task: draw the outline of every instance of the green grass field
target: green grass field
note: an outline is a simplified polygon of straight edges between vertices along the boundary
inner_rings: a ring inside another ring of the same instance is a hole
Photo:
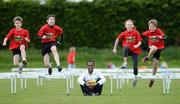
[[[116,82],[114,79],[113,95],[110,95],[110,82],[107,77],[107,81],[104,86],[102,96],[82,96],[82,94],[79,85],[75,82],[75,89],[71,90],[69,97],[66,94],[66,84],[65,80],[44,80],[43,86],[36,86],[36,80],[34,79],[28,80],[27,86],[28,90],[20,90],[20,80],[17,81],[18,84],[17,89],[17,95],[10,95],[10,80],[0,80],[0,104],[180,104],[180,80],[173,80],[171,85],[170,94],[168,95],[163,95],[162,90],[162,80],[156,80],[154,85],[152,88],[148,88],[148,80],[138,80],[137,87],[133,88],[131,85],[131,81],[129,79],[129,84],[124,85],[122,91],[116,89]],[[82,49],[77,49],[76,66],[82,68],[86,68],[86,62],[89,58],[96,61],[96,67],[101,68],[107,68],[107,63],[112,62],[117,66],[120,66],[122,62],[122,50],[119,50],[118,55],[113,55],[110,49],[105,49],[99,50],[95,49],[81,48]],[[169,47],[162,51],[162,60],[164,60],[168,63],[169,67],[180,67],[180,56],[179,54],[180,48]],[[40,50],[34,49],[28,49],[27,52],[28,63],[28,67],[43,67],[42,57],[40,54]],[[1,51],[0,52],[0,72],[5,72],[9,71],[12,66],[12,53],[7,50]],[[65,50],[60,50],[62,66],[67,68],[66,57],[69,51]],[[139,61],[143,56],[148,53],[144,53],[139,57]],[[131,58],[129,58],[129,67],[131,67]],[[150,68],[152,64],[148,63],[149,64],[145,64]],[[139,62],[139,66],[144,65],[143,63]],[[55,66],[53,59],[52,61],[54,66]]]
[[[148,88],[148,80],[139,80],[138,83],[137,87],[133,88],[130,83],[123,86],[123,90],[117,90],[116,87],[115,81],[114,79],[113,95],[110,95],[110,86],[108,78],[107,77],[107,81],[104,86],[102,95],[100,96],[83,96],[81,93],[79,85],[75,82],[75,89],[74,89],[70,91],[70,95],[66,96],[66,82],[63,80],[44,80],[43,82],[43,86],[36,86],[36,80],[28,80],[27,90],[20,90],[20,86],[21,85],[17,86],[17,95],[11,95],[10,92],[10,81],[8,80],[0,80],[0,89],[1,87],[0,94],[0,104],[73,104],[119,104],[117,103],[124,104],[179,104],[180,102],[180,87],[179,89],[180,84],[180,80],[173,80],[171,86],[170,94],[168,95],[163,95],[162,90],[162,82],[161,80],[157,80],[152,88]],[[16,82],[20,84],[20,80]]]

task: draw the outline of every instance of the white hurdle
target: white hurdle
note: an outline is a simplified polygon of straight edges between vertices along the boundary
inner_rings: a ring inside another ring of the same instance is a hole
[[[154,76],[152,76],[152,69],[139,70],[138,79],[161,79],[163,82],[163,94],[165,95],[170,93],[170,88],[171,80],[174,79],[180,79],[180,68],[170,68],[166,69],[159,69],[157,74]],[[113,88],[113,79],[116,79],[117,86],[118,87],[116,88],[121,90],[122,88],[124,78],[125,79],[134,79],[133,70],[127,70],[127,71],[125,74],[123,71],[116,73],[111,74],[110,79],[111,83],[110,84],[110,93],[112,96]]]
[[[40,81],[38,82],[37,80],[37,85],[42,85],[42,79],[66,79],[66,94],[68,95],[70,94],[69,87],[69,83],[70,77],[69,73],[54,73],[51,75],[49,75],[45,73],[28,72],[24,72],[20,74],[15,72],[13,73],[0,73],[0,79],[11,79],[11,94],[16,95],[16,87],[17,85],[16,80],[19,79],[20,79],[21,89],[26,89],[27,87],[27,79],[37,79]]]
[[[165,82],[167,82],[167,78],[166,75],[162,74],[159,73],[154,76],[153,77],[151,73],[139,73],[138,75],[138,79],[162,79],[163,81],[163,94],[168,94],[167,90],[167,86],[170,86],[167,84],[170,84]],[[134,79],[134,75],[129,73],[130,74],[126,73],[127,74],[121,73],[123,74],[114,74],[111,76],[110,77],[111,84],[110,87],[111,85],[110,89],[110,93],[112,96],[113,90],[113,79],[117,79],[115,80],[120,79],[120,80],[127,79]],[[122,88],[122,83],[120,84],[121,86],[121,90]]]
[[[70,70],[66,69],[66,68],[61,71],[63,72],[58,72],[57,69],[53,69],[53,71],[52,75],[48,75],[48,70],[45,68],[23,68],[23,72],[20,74],[17,72],[19,71],[18,68],[11,68],[12,72],[10,73],[0,73],[0,79],[10,79],[11,81],[11,94],[16,94],[16,79],[20,79],[21,89],[27,89],[27,79],[35,79],[37,80],[36,84],[38,85],[36,86],[42,86],[43,82],[43,79],[65,79],[66,81],[66,94],[69,95],[70,93],[70,89],[74,89],[74,77],[76,76],[78,76],[84,71],[88,69],[84,68],[78,68]],[[152,69],[149,69],[139,70],[139,75],[138,73],[139,79],[161,79],[163,82],[163,94],[169,94],[170,92],[170,88],[171,80],[174,79],[180,79],[180,68],[169,68],[170,73],[166,70],[158,70],[158,74],[157,72],[156,76],[152,76]],[[103,75],[110,78],[110,94],[114,93],[113,92],[113,79],[115,79],[117,84],[117,89],[122,89],[124,83],[124,79],[126,79],[128,81],[130,79],[134,79],[133,70],[126,69],[124,72],[124,70],[116,69],[95,69],[101,71]]]
[[[69,75],[69,89],[74,89],[74,78],[75,76],[79,76],[85,69],[82,68],[69,70],[65,68],[63,68],[62,72],[58,72],[58,70],[54,68],[53,69],[53,74],[56,73],[64,73]],[[47,73],[48,75],[47,71],[48,72],[47,68],[23,68],[23,72],[30,72],[43,73]],[[43,80],[42,82],[42,78],[37,78],[37,86],[42,86]],[[17,68],[12,68],[11,71],[14,72],[19,72],[19,69]]]

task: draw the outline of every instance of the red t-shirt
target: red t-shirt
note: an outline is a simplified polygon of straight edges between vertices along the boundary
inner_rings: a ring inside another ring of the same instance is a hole
[[[10,50],[20,47],[20,45],[24,44],[26,47],[27,49],[28,45],[28,44],[25,40],[26,36],[29,40],[29,34],[27,30],[26,29],[22,29],[18,30],[16,28],[12,28],[9,32],[6,37],[9,39],[7,40],[11,40],[9,48]]]
[[[56,41],[56,37],[62,34],[63,33],[63,29],[56,25],[55,25],[52,27],[51,28],[48,24],[44,24],[46,25],[42,26],[37,35],[43,37],[41,36],[45,35],[48,37],[46,39],[42,39],[41,41],[42,43],[55,42]]]
[[[151,32],[148,30],[144,32],[143,31],[143,36],[149,37],[148,38],[148,42],[149,46],[153,45],[157,47],[159,49],[163,49],[165,47],[164,42],[164,40],[159,38],[158,36],[162,36],[163,38],[164,34],[161,30],[162,29],[157,28],[154,32]]]
[[[68,61],[67,59],[68,63],[69,64],[74,64],[75,62],[75,60],[76,52],[70,52],[68,55]]]
[[[142,41],[142,39],[138,31],[135,30],[129,31],[126,30],[120,34],[119,35],[117,39],[120,41],[121,39],[122,41],[122,45],[123,47],[127,46],[131,51],[137,54],[140,54],[142,51],[140,47],[136,48],[134,48],[134,45],[138,44],[139,41]]]

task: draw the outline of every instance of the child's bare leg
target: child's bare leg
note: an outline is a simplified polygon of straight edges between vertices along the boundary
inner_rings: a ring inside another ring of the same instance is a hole
[[[152,62],[153,66],[153,75],[155,75],[156,74],[159,61],[155,58],[153,58],[153,64]]]
[[[14,66],[19,66],[20,65],[19,61],[20,57],[18,53],[17,55],[14,55],[13,58],[13,62]]]
[[[52,67],[51,62],[50,64],[49,54],[45,54],[43,58],[45,67],[51,68]]]
[[[23,73],[22,72],[22,65],[23,67],[22,63],[19,62],[20,58],[20,55],[18,54],[16,55],[14,55],[13,58],[13,63],[15,67],[20,67],[18,68],[19,70],[19,74]]]
[[[147,56],[148,57],[150,57],[159,49],[155,46],[150,46],[150,50]]]
[[[47,54],[49,53],[45,54],[43,58],[45,67],[48,67],[48,72],[50,76],[52,73],[52,66],[50,62],[49,54]]]
[[[23,65],[26,65],[27,64],[26,55],[25,47],[26,49],[25,45],[21,45],[20,48],[21,54]]]
[[[128,57],[123,57],[124,62],[123,63],[121,66],[121,68],[127,68],[127,63]]]
[[[153,58],[153,64],[152,62],[153,68],[153,74],[152,72],[153,76],[156,75],[157,71],[157,69],[159,61],[155,58]],[[149,83],[149,87],[152,87],[154,82],[154,79],[151,79]]]
[[[121,64],[121,68],[126,68],[127,66],[128,55],[129,49],[126,45],[123,49],[123,53],[124,55],[123,59],[124,61],[122,65]]]
[[[61,72],[62,68],[60,65],[60,63],[59,54],[58,54],[56,46],[52,46],[51,49],[52,53],[54,57],[54,59],[57,65],[58,71]]]
[[[56,46],[52,46],[51,49],[52,53],[54,57],[54,59],[58,67],[60,65],[59,54],[58,54]]]
[[[123,57],[125,63],[127,63],[128,57]]]
[[[155,46],[150,46],[150,49],[148,55],[143,58],[142,57],[142,62],[145,62],[149,60],[149,58],[159,49]]]

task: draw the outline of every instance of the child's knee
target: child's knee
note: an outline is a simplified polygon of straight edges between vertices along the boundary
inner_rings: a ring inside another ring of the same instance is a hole
[[[155,58],[153,58],[153,65],[156,65],[157,67],[157,65],[159,62],[160,61]]]
[[[57,50],[56,46],[52,46],[51,49],[52,53],[58,52],[57,51]]]
[[[155,50],[159,49],[155,46],[149,46],[151,50],[157,51]]]
[[[21,52],[23,50],[25,50],[25,45],[21,45],[20,48]]]

